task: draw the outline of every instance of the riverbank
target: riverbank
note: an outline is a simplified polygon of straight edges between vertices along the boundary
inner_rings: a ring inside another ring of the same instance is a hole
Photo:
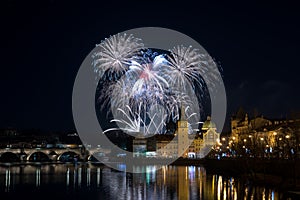
[[[252,158],[246,159],[223,159],[219,160],[215,159],[204,159],[200,160],[194,159],[184,159],[182,158],[175,161],[172,165],[185,165],[204,166],[207,173],[212,174],[219,174],[231,176],[233,175],[235,176],[247,178],[251,182],[257,185],[262,184],[267,184],[271,186],[280,188],[300,190],[300,160],[283,160],[273,159],[275,160],[267,159],[256,159]]]
[[[180,158],[171,164],[174,165],[192,165],[197,166],[202,165],[206,167],[210,171],[219,173],[240,174],[249,173],[247,174],[256,173],[260,173],[274,175],[282,175],[288,177],[296,177],[300,178],[300,160],[294,160],[262,159],[257,159],[251,158],[243,159],[245,158],[233,159],[188,159]]]

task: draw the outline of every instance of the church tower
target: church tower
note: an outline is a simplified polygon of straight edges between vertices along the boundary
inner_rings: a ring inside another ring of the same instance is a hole
[[[178,146],[178,157],[187,157],[188,149],[189,145],[188,130],[188,121],[186,120],[185,113],[185,108],[182,104],[181,109],[181,117],[179,121],[177,123],[177,128]]]

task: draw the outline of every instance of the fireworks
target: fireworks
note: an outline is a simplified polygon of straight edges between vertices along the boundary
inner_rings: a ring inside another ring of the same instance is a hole
[[[135,61],[132,61],[132,66],[131,64],[130,69],[127,73],[128,76],[135,76],[136,82],[133,89],[133,93],[138,93],[140,92],[142,88],[147,89],[151,89],[149,88],[153,87],[162,91],[165,87],[163,85],[169,86],[166,80],[162,77],[162,74],[161,67],[167,64],[167,60],[161,55],[155,57],[153,61],[152,61],[148,58],[149,59],[143,61],[143,63],[139,63]]]
[[[159,110],[163,112],[156,112],[161,108],[150,109],[150,111],[145,113],[147,117],[143,118],[143,116],[141,112],[142,110],[142,105],[140,102],[139,108],[137,112],[132,111],[131,107],[128,105],[125,106],[125,109],[117,108],[117,112],[119,112],[117,115],[118,117],[110,121],[112,122],[116,122],[118,126],[118,128],[111,128],[104,131],[104,133],[115,130],[119,130],[120,129],[125,132],[131,134],[136,134],[143,133],[144,135],[148,135],[156,133],[162,133],[166,124],[165,123],[167,115],[161,110]]]
[[[178,46],[179,47],[175,47],[171,50],[171,56],[169,56],[170,63],[168,66],[167,70],[172,72],[167,76],[169,81],[175,85],[180,87],[185,89],[187,85],[193,85],[194,81],[198,82],[200,81],[201,69],[201,62],[202,64],[201,56],[197,51],[197,49],[192,49],[191,45],[190,47]]]
[[[181,106],[185,106],[186,119],[190,122],[190,132],[197,130],[200,117],[200,112],[191,112],[199,110],[199,106],[195,97],[195,91],[202,88],[202,80],[201,76],[205,73],[212,60],[204,54],[200,54],[197,49],[190,47],[178,46],[173,48],[168,55],[152,51],[151,49],[145,49],[140,39],[131,36],[117,34],[103,41],[99,46],[99,51],[93,55],[93,66],[96,72],[103,84],[99,99],[102,103],[102,108],[113,113],[114,118],[110,121],[118,124],[118,128],[107,129],[105,132],[120,129],[126,132],[133,133],[143,133],[144,135],[162,133],[165,131],[166,123],[170,121],[175,122],[179,120]],[[107,109],[108,101],[111,108]]]
[[[94,61],[93,64],[94,69],[99,75],[101,78],[107,71],[108,77],[112,78],[112,76],[119,76],[127,70],[128,65],[132,60],[131,58],[139,52],[143,47],[143,45],[138,38],[134,38],[133,35],[128,35],[124,34],[124,35],[117,34],[110,37],[110,38],[106,39],[98,45],[99,48],[99,52],[96,52],[93,56]]]

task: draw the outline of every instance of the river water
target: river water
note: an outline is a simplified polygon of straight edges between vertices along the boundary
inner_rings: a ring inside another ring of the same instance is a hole
[[[282,193],[273,188],[266,185],[255,186],[246,180],[229,176],[225,176],[214,174],[207,174],[205,167],[185,166],[153,166],[136,167],[143,173],[133,174],[116,170],[103,166],[99,166],[91,164],[44,164],[33,164],[35,165],[0,166],[0,199],[38,199],[42,200],[47,199],[83,199],[87,200],[100,199],[183,199],[198,199],[202,200],[219,199],[259,199],[272,200],[281,199]],[[119,165],[121,170],[127,167],[123,165]]]

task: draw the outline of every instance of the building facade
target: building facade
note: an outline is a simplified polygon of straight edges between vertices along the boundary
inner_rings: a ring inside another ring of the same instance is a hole
[[[158,135],[155,140],[156,145],[156,149],[155,154],[151,152],[151,156],[155,155],[155,157],[166,158],[176,158],[180,157],[187,158],[202,158],[206,156],[212,148],[220,139],[220,134],[217,132],[215,123],[212,122],[210,117],[208,116],[206,121],[203,124],[200,134],[189,134],[189,124],[187,120],[183,117],[177,123],[177,128],[174,135],[172,137],[162,136]],[[147,146],[149,143],[145,137],[145,139],[139,138],[133,139],[133,153],[134,157],[139,157],[141,156],[146,157],[147,153],[147,150],[151,150]]]
[[[236,115],[231,118],[231,133],[230,138],[226,139],[228,143],[227,149],[229,149],[232,156],[246,156],[264,158],[262,157],[275,158],[285,158],[300,157],[300,119],[295,118],[293,119],[267,119],[262,116],[257,116],[252,119],[249,119],[247,113],[242,112],[239,110]]]

